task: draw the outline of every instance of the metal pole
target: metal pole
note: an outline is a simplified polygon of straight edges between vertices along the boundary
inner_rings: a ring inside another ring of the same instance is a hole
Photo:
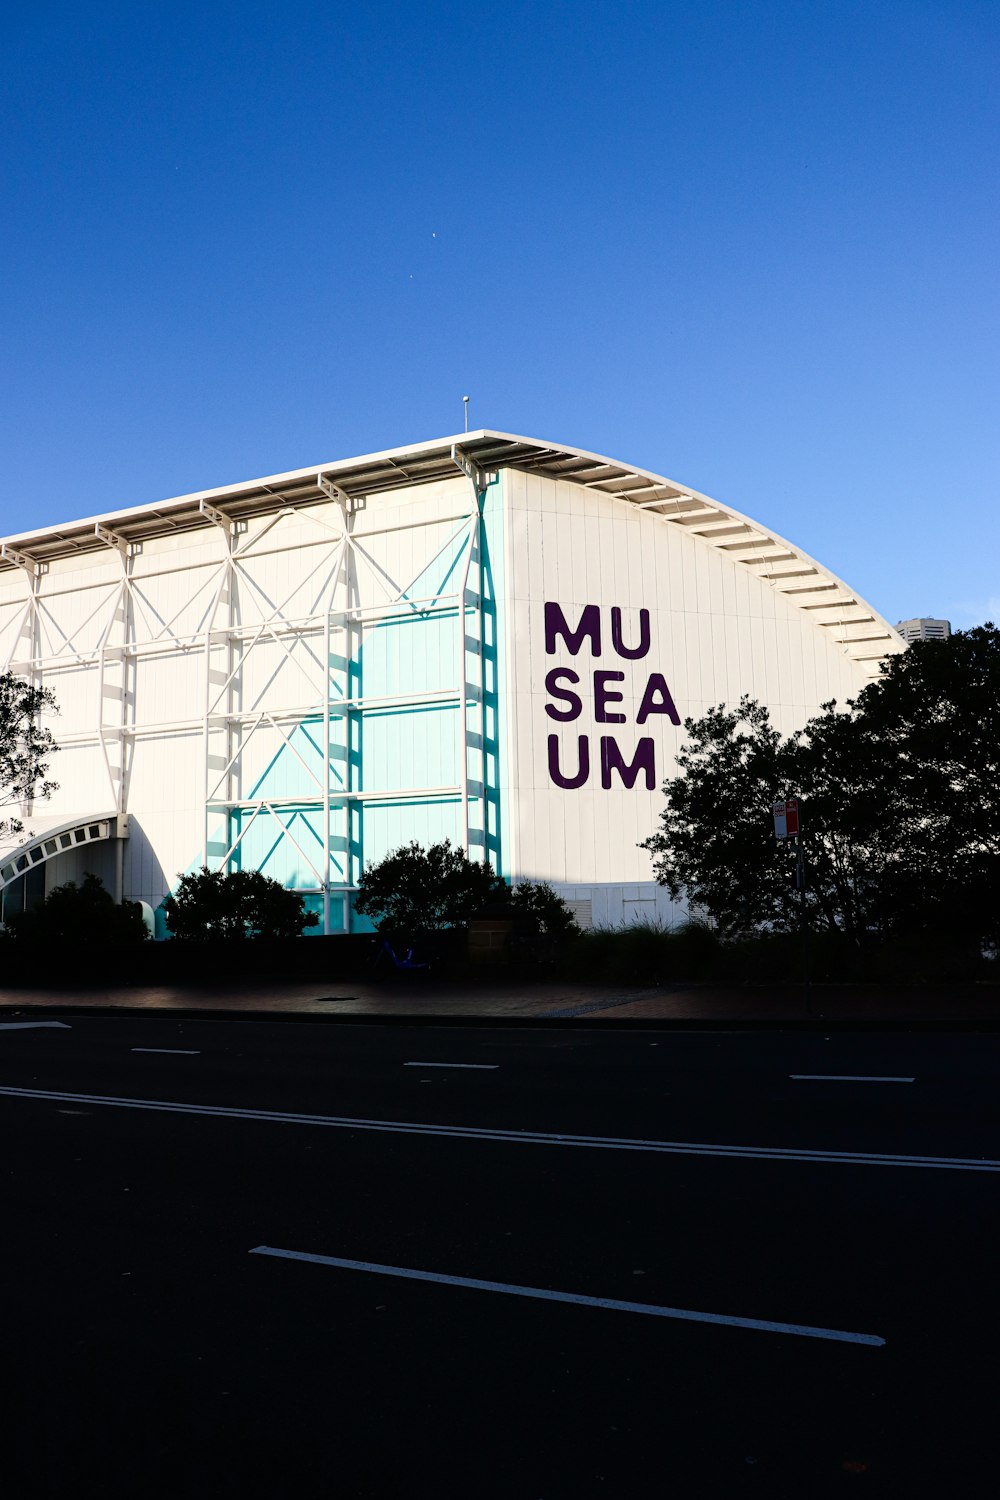
[[[469,427],[469,403],[470,399],[468,395],[463,396],[464,410],[464,429],[466,433],[468,433]]]
[[[808,987],[810,983],[809,948],[806,893],[807,887],[807,871],[803,836],[800,831],[796,841],[797,846],[796,883],[799,892],[800,900],[801,966],[803,985],[807,987],[807,1006],[808,1004]]]
[[[324,707],[323,842],[323,935],[330,935],[331,817],[331,777],[330,772],[331,746],[330,717],[331,704],[330,699],[331,615],[332,599],[327,597],[324,621]]]

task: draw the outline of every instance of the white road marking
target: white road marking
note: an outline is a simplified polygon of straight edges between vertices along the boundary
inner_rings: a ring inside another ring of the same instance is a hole
[[[323,1265],[343,1269],[576,1305],[629,1312],[679,1320],[712,1324],[873,1346],[884,1346],[885,1340],[878,1336],[789,1323],[702,1312],[659,1305],[590,1296],[547,1289],[457,1276],[282,1249],[261,1245],[247,1253]]]
[[[25,1022],[12,1022],[0,1023],[0,1030],[39,1029],[49,1028],[58,1029],[72,1029],[69,1024],[56,1021],[29,1021]]]
[[[911,1083],[915,1081],[915,1077],[893,1076],[859,1075],[807,1075],[793,1074],[788,1077],[794,1080],[882,1082],[895,1083]]]
[[[149,1053],[179,1055],[200,1055],[200,1049],[178,1049],[134,1047],[130,1050],[134,1053]]]
[[[444,1125],[350,1117],[337,1117],[146,1099],[136,1099],[0,1086],[0,1097],[53,1100],[148,1111],[342,1129],[349,1131],[392,1133],[515,1144],[573,1147],[744,1159],[926,1168],[1000,1173],[1000,1160],[987,1158],[963,1158],[749,1146],[595,1136]]]
[[[500,1065],[493,1065],[461,1063],[409,1061],[405,1063],[404,1067],[441,1068],[483,1070],[497,1070]]]

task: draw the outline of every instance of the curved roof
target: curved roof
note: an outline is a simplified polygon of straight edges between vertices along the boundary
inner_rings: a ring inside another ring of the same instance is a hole
[[[368,496],[452,477],[456,474],[454,451],[460,448],[482,471],[510,467],[572,482],[641,510],[691,536],[767,582],[835,641],[866,674],[877,677],[881,660],[906,647],[901,637],[867,602],[808,554],[737,510],[663,476],[588,451],[510,434],[484,429],[203,491],[7,538],[0,549],[0,567],[31,566],[107,545],[99,533],[110,529],[128,544],[212,524],[208,513],[213,510],[238,520],[316,502],[318,481],[324,479],[349,496]]]

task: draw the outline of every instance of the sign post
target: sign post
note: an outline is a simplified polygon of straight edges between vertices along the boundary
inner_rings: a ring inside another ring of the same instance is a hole
[[[799,804],[797,798],[788,800],[775,802],[773,806],[775,836],[779,841],[799,837]]]
[[[775,838],[782,841],[792,841],[796,851],[795,887],[800,897],[800,920],[802,979],[804,986],[809,984],[809,964],[807,910],[806,894],[807,888],[807,872],[804,843],[800,823],[799,800],[798,798],[775,802],[772,807]]]

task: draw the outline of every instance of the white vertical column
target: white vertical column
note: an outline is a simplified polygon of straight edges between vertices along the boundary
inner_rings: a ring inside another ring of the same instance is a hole
[[[343,638],[344,673],[343,694],[344,701],[349,703],[352,693],[352,666],[354,657],[353,626],[351,612],[352,602],[361,603],[357,582],[357,564],[351,541],[352,511],[346,500],[343,505],[343,521],[345,537],[342,561],[343,575]],[[346,888],[353,884],[353,863],[351,850],[352,808],[351,794],[353,787],[351,760],[352,717],[349,707],[345,707],[342,717],[344,752],[343,775],[343,797],[341,823],[344,847],[344,883]],[[345,934],[350,931],[350,918],[351,899],[350,891],[345,889],[343,903],[342,926]]]
[[[226,662],[228,666],[232,637],[233,589],[232,585],[234,536],[231,519],[203,500],[199,506],[200,511],[222,532],[225,548],[225,555],[221,566],[219,582],[207,617],[203,638],[204,664],[204,689],[202,735],[203,743],[201,800],[203,807],[202,863],[206,868],[209,864],[210,792],[210,726],[213,634],[216,615],[224,595],[226,600],[226,613],[224,641],[226,648]],[[227,731],[225,742],[226,760],[229,760],[229,735]],[[227,840],[228,848],[232,840]]]
[[[462,825],[462,847],[468,858],[470,847],[470,831],[467,730],[467,690],[466,617],[466,593],[478,521],[478,501],[477,512],[469,526],[465,558],[457,599],[458,643],[458,713],[457,745],[458,751]]]
[[[330,770],[331,748],[330,712],[331,708],[330,683],[331,655],[331,613],[333,598],[328,596],[325,601],[324,622],[324,687],[323,704],[324,726],[323,738],[324,754],[323,789],[323,935],[329,935],[331,902],[330,890],[331,878],[331,774]],[[332,585],[335,593],[337,572]]]
[[[482,863],[488,863],[489,804],[487,794],[488,765],[487,752],[487,696],[485,639],[486,625],[484,547],[485,524],[480,510],[477,535],[479,587],[478,625],[479,637],[480,742],[481,758],[482,822],[483,843],[482,848]]]
[[[120,580],[112,600],[109,618],[100,638],[97,655],[97,733],[108,778],[110,793],[119,822],[127,812],[127,770],[130,718],[128,697],[135,627],[131,577],[133,561],[130,545],[124,538],[97,521],[94,534],[117,556],[121,571]],[[115,839],[114,862],[114,900],[120,904],[124,896],[124,843],[120,836]],[[108,703],[114,704],[114,712],[109,716]],[[135,706],[133,702],[131,722],[135,723]],[[113,751],[109,756],[109,740]]]

